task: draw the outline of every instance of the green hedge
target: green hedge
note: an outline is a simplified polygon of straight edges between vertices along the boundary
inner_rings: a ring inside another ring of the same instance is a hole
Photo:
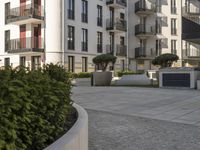
[[[67,129],[65,129],[66,125],[69,120],[69,114],[72,107],[72,102],[70,97],[71,91],[71,86],[68,73],[66,73],[65,69],[61,67],[52,64],[44,67],[45,68],[40,70],[34,71],[29,71],[24,68],[20,68],[16,69],[7,68],[4,70],[0,70],[0,150],[41,150],[61,136]]]
[[[92,74],[93,73],[85,72],[82,72],[78,73],[70,73],[70,77],[73,78],[90,78]]]
[[[129,75],[137,74],[141,74],[145,73],[141,71],[133,72],[135,71],[131,71],[127,70],[129,71],[123,71],[117,72],[117,76],[120,77],[122,77],[124,75]]]

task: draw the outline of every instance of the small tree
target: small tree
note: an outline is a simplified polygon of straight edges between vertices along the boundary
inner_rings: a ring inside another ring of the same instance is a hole
[[[161,66],[161,68],[167,67],[171,67],[173,63],[174,62],[178,62],[176,61],[180,58],[178,56],[174,54],[166,53],[167,54],[163,54],[161,55],[156,57],[152,62],[153,65],[157,65]]]
[[[99,55],[94,58],[93,59],[93,63],[98,66],[99,64],[101,66],[102,70],[102,71],[106,71],[108,64],[111,63],[114,65],[116,61],[117,57],[114,56],[110,54],[101,54],[103,55]]]

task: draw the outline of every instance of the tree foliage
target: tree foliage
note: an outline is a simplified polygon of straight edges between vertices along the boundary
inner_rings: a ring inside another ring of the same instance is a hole
[[[117,59],[118,58],[110,54],[102,54],[100,55],[99,55],[94,58],[93,59],[93,63],[96,65],[100,65],[102,69],[102,71],[106,71],[107,67],[109,63],[113,63],[111,64],[114,65]]]
[[[158,65],[162,67],[162,68],[165,67],[171,67],[173,63],[174,62],[178,62],[176,61],[180,58],[178,56],[174,54],[166,53],[167,54],[163,54],[161,55],[156,57],[152,62],[153,65]]]
[[[51,143],[63,133],[65,129],[63,128],[68,120],[68,115],[72,106],[72,102],[70,98],[71,90],[71,85],[68,76],[67,72],[62,67],[55,65],[50,64],[46,66],[42,69],[35,71],[29,71],[26,69],[20,67],[16,69],[7,68],[4,70],[0,70],[0,150],[40,150],[44,148]]]

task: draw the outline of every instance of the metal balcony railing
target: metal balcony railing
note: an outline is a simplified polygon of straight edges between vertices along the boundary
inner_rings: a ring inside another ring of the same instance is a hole
[[[26,37],[28,38],[24,38],[12,39],[6,42],[6,47],[8,52],[11,53],[26,52],[33,51],[38,52],[42,52],[44,49],[43,39],[39,37]]]
[[[189,49],[184,49],[182,50],[183,56],[183,58],[194,57],[200,57],[200,49],[197,49],[193,48],[194,49],[191,48]]]
[[[108,5],[115,4],[115,3],[124,7],[128,6],[127,5],[127,1],[125,0],[106,0],[106,4]]]
[[[106,45],[106,53],[108,54],[112,54],[113,56],[114,52],[114,45]]]
[[[143,24],[139,24],[135,26],[135,35],[143,34],[143,35],[147,34],[145,35],[155,35],[156,32],[155,25],[149,25]]]
[[[151,12],[155,12],[156,10],[156,5],[153,3],[148,2],[143,0],[139,0],[139,1],[135,3],[135,13],[143,11],[144,13],[146,10],[147,13]]]
[[[173,14],[177,14],[177,7],[175,6],[171,6],[171,13]]]
[[[82,22],[87,23],[88,21],[88,14],[87,13],[83,13],[82,12],[81,17]]]
[[[106,22],[106,29],[109,30],[113,30],[126,31],[127,29],[127,24],[126,20],[122,19],[118,19],[118,18],[115,20],[111,19],[107,19]]]
[[[81,42],[81,47],[82,51],[83,51],[87,52],[88,50],[88,43],[86,42]]]
[[[145,47],[139,47],[135,48],[135,58],[145,58],[152,59],[156,57],[158,55],[159,51],[157,53],[156,50],[153,48],[149,48],[149,49]]]
[[[117,48],[116,55],[119,56],[127,56],[127,49],[126,45],[117,44],[116,47]]]
[[[103,51],[103,45],[101,44],[97,44],[97,53],[102,53]]]
[[[195,15],[200,16],[200,8],[195,6],[184,6],[182,9],[183,16],[186,15],[194,15],[197,16]]]
[[[43,7],[38,5],[33,4],[29,4],[27,5],[26,5],[10,9],[11,10],[6,10],[6,23],[9,23],[18,21],[27,19],[32,18],[38,19],[40,20],[44,20],[44,11]]]
[[[68,9],[68,19],[70,19],[74,20],[75,18],[75,14],[74,10]]]
[[[97,26],[103,27],[101,26],[103,26],[103,22],[102,18],[98,17],[97,18]]]

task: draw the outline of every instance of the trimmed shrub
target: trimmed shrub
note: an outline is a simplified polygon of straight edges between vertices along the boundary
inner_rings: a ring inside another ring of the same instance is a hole
[[[72,109],[72,101],[70,97],[71,91],[71,85],[69,79],[68,74],[62,67],[55,65],[50,64],[44,67],[45,68],[40,70],[34,71],[28,71],[27,69],[19,67],[19,68],[12,70],[11,68],[7,68],[4,70],[0,70],[0,136],[0,150],[40,150],[44,148],[50,144],[62,135],[62,134],[69,129],[65,129],[66,125],[69,120],[69,114]]]
[[[106,71],[108,64],[111,63],[114,65],[117,59],[118,58],[110,54],[102,54],[100,55],[99,55],[94,58],[93,59],[93,63],[98,66],[101,66],[102,70],[102,71]]]
[[[76,77],[77,78],[90,78],[92,74],[87,72],[80,72],[82,73],[78,73]]]
[[[173,63],[174,62],[178,62],[176,61],[180,58],[178,56],[174,54],[166,53],[167,54],[163,54],[161,55],[156,57],[152,62],[153,65],[157,65],[161,66],[161,68],[167,67],[171,67]]]

